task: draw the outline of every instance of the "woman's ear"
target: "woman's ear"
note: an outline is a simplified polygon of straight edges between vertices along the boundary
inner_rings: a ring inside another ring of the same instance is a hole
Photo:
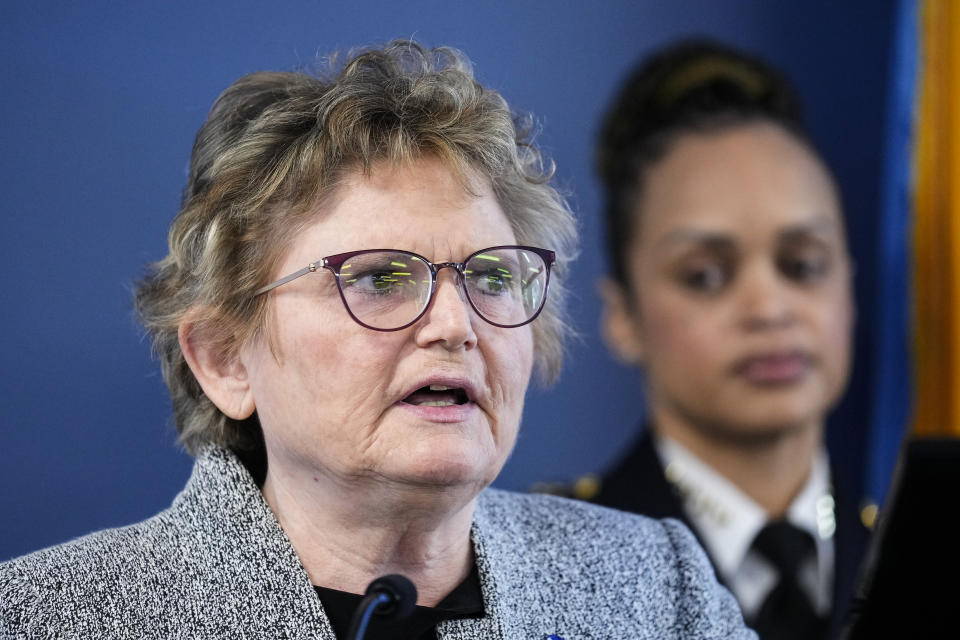
[[[609,278],[603,278],[599,284],[598,290],[603,302],[601,325],[603,337],[608,347],[616,358],[623,363],[638,366],[644,364],[645,352],[639,321],[635,316],[635,306],[628,297],[630,295],[621,284]]]
[[[222,341],[216,340],[209,330],[205,330],[201,324],[196,322],[197,313],[189,312],[178,327],[178,337],[180,348],[189,367],[206,395],[225,415],[236,420],[242,420],[251,416],[256,408],[246,369],[237,354],[225,354]]]

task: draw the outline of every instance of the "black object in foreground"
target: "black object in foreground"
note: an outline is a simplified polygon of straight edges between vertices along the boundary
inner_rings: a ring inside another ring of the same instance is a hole
[[[385,619],[400,620],[407,618],[414,610],[417,598],[417,591],[412,582],[404,576],[397,574],[391,574],[376,579],[370,583],[366,590],[365,595],[354,615],[348,635],[348,640],[362,640],[366,634],[366,630],[372,616],[377,615]]]
[[[957,581],[960,574],[960,517],[957,506],[960,501],[960,439],[916,439],[905,443],[887,502],[881,514],[853,613],[844,640],[872,640],[878,638],[957,638],[960,628],[957,616]]]

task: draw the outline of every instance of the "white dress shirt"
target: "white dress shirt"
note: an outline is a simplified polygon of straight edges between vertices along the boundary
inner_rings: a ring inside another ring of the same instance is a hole
[[[665,469],[668,481],[678,489],[686,514],[698,532],[721,577],[734,594],[747,618],[754,617],[777,582],[777,571],[769,561],[751,548],[753,540],[769,519],[764,509],[723,476],[674,440],[656,435],[655,445]],[[829,613],[832,600],[835,551],[833,537],[836,528],[827,454],[823,447],[816,452],[809,479],[787,510],[786,518],[788,522],[810,533],[815,541],[816,555],[801,565],[798,575],[800,585],[810,598],[816,612],[821,615]]]

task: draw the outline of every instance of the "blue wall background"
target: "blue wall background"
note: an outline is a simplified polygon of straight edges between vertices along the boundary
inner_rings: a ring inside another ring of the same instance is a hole
[[[599,339],[595,281],[603,271],[599,194],[591,169],[591,144],[600,113],[628,68],[644,53],[680,35],[709,34],[768,56],[794,78],[807,102],[810,127],[839,178],[847,203],[861,312],[857,335],[857,358],[850,395],[833,418],[830,435],[849,481],[862,482],[871,384],[872,298],[885,110],[894,11],[893,2],[728,0],[455,3],[435,1],[328,3],[303,0],[284,2],[51,3],[18,1],[0,3],[0,207],[2,211],[0,270],[0,560],[101,528],[143,519],[167,505],[186,480],[192,461],[177,448],[165,387],[131,311],[131,284],[146,263],[164,255],[166,230],[177,209],[193,136],[218,93],[241,74],[261,69],[286,69],[311,63],[318,54],[411,35],[427,45],[451,44],[469,53],[481,82],[502,91],[514,107],[534,112],[544,124],[540,142],[557,162],[559,182],[571,191],[582,221],[583,251],[575,281],[574,315],[584,339],[571,349],[563,378],[553,391],[531,391],[519,444],[497,485],[521,489],[538,480],[568,478],[609,464],[634,433],[641,414],[638,377],[608,357]]]

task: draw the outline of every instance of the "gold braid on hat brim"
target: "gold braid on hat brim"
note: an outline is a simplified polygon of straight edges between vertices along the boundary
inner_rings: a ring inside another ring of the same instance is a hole
[[[670,77],[656,94],[656,102],[659,108],[668,109],[687,92],[714,80],[725,79],[736,85],[751,98],[756,98],[763,94],[768,88],[766,80],[757,72],[742,62],[718,56],[711,56],[694,61]]]

